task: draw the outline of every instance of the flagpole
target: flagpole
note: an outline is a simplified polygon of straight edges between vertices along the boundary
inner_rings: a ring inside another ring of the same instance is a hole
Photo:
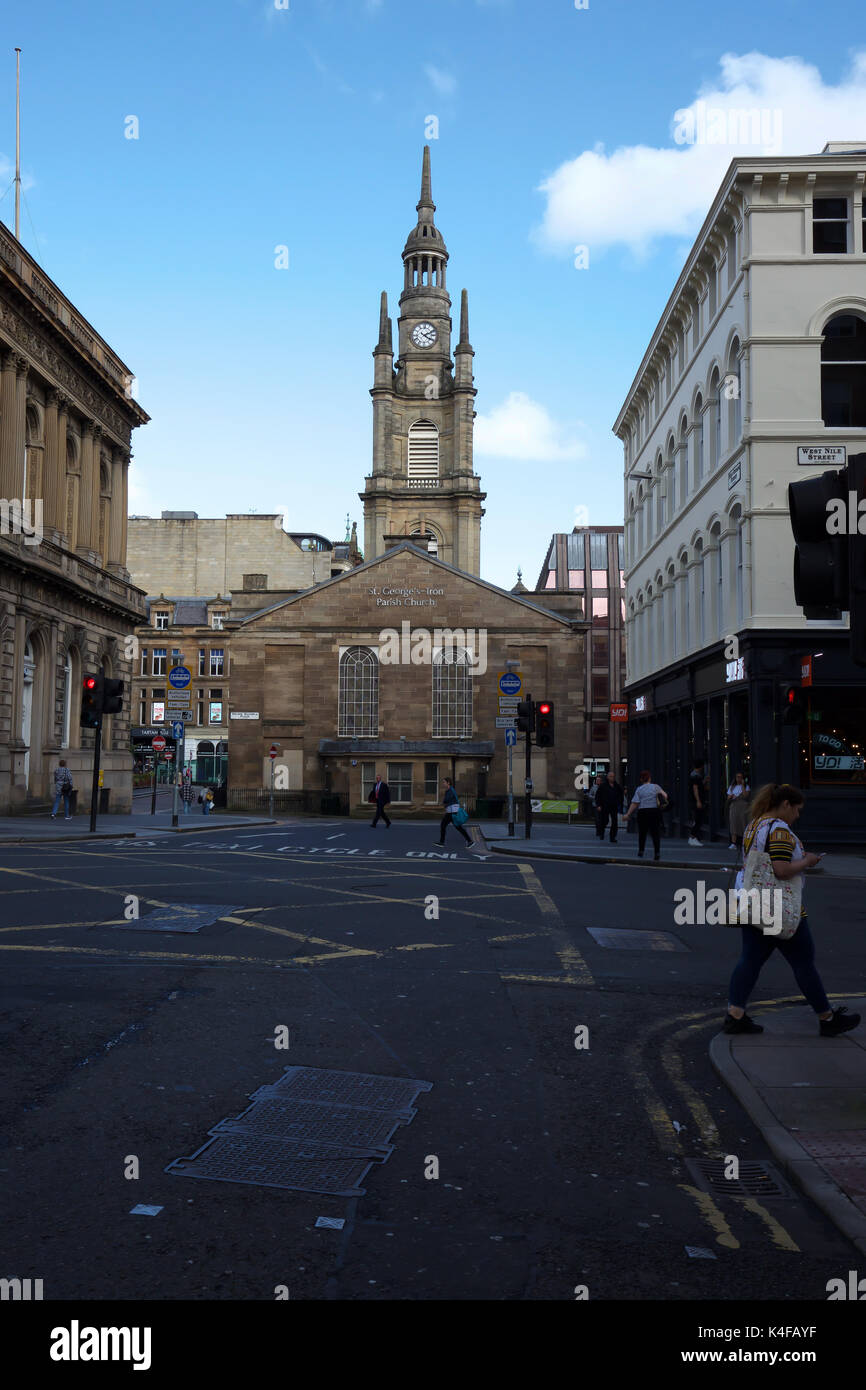
[[[16,160],[15,183],[15,234],[16,240],[20,241],[20,195],[21,183],[20,160],[20,59],[21,49],[16,47]]]

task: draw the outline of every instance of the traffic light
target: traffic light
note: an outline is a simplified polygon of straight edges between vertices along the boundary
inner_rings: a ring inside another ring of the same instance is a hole
[[[806,700],[801,688],[797,686],[785,686],[782,693],[782,724],[787,725],[799,725],[806,715]]]
[[[103,709],[104,689],[104,676],[101,671],[94,674],[86,675],[83,679],[80,724],[81,728],[99,728]]]
[[[528,701],[519,701],[517,708],[517,728],[518,732],[530,733],[534,732],[535,724],[534,718],[535,712],[534,702]]]
[[[555,729],[554,708],[553,704],[547,701],[538,701],[536,705],[535,727],[536,733],[536,746],[541,747],[550,747],[554,745],[555,737]]]
[[[866,452],[850,457],[848,466],[849,507],[853,502],[853,513],[856,520],[856,534],[849,534],[849,603],[850,625],[850,653],[853,663],[866,667]]]
[[[104,678],[104,694],[102,712],[107,715],[121,712],[123,705],[123,697],[124,683],[121,679]]]
[[[788,484],[788,503],[795,544],[794,573],[794,595],[806,618],[822,620],[839,619],[849,603],[848,568],[849,549],[847,531],[831,529],[831,518],[841,500],[847,501],[848,487],[847,469],[825,471],[819,476]]]

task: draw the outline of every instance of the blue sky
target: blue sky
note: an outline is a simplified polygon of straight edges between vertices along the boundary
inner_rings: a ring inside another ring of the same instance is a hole
[[[510,588],[518,565],[533,585],[553,531],[571,529],[579,507],[598,525],[622,521],[622,460],[610,428],[717,186],[737,148],[678,143],[675,114],[698,101],[781,111],[784,153],[818,151],[827,139],[866,139],[866,26],[843,0],[809,0],[733,0],[724,6],[596,0],[580,11],[568,0],[296,0],[148,0],[148,4],[7,0],[0,65],[0,193],[9,188],[14,154],[14,45],[22,47],[23,243],[136,374],[138,398],[153,420],[135,435],[131,510],[193,509],[201,515],[287,510],[287,528],[342,537],[347,511],[363,533],[359,492],[370,466],[372,357],[382,288],[396,313],[403,241],[414,222],[426,119],[438,118],[438,139],[431,140],[437,220],[449,247],[451,297],[468,287],[477,389],[476,466],[488,495],[482,537],[482,574]],[[275,269],[275,247],[288,246],[289,269]],[[588,246],[589,268],[574,268],[576,245]],[[0,203],[1,220],[13,223],[11,190]],[[138,139],[125,138],[129,115],[138,119]]]

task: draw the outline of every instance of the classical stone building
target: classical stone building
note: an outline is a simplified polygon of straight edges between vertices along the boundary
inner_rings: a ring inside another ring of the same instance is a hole
[[[448,253],[433,220],[429,151],[425,149],[418,221],[405,246],[398,361],[392,364],[391,327],[383,297],[375,359],[373,469],[363,493],[366,562],[349,572],[229,624],[232,665],[228,805],[253,806],[271,777],[268,751],[275,743],[285,790],[317,808],[318,794],[338,796],[343,808],[362,810],[377,773],[386,776],[397,811],[427,814],[442,801],[444,777],[451,776],[466,800],[505,794],[507,760],[498,681],[508,662],[520,667],[525,693],[556,704],[556,747],[534,752],[533,789],[537,795],[573,795],[575,763],[584,749],[584,617],[580,595],[524,596],[499,589],[478,577],[483,493],[472,463],[474,390],[466,292],[452,364],[450,302],[445,282]],[[523,794],[523,770],[518,756],[515,786]]]
[[[149,418],[130,395],[131,372],[4,226],[0,224],[0,691],[0,814],[45,808],[53,783],[52,771],[63,755],[79,793],[79,811],[89,806],[94,735],[79,728],[81,677],[99,668],[128,682],[131,671],[127,638],[142,617],[144,596],[131,584],[126,565],[127,478],[132,430]],[[103,733],[104,801],[112,811],[131,807],[128,701],[122,713],[108,718]]]

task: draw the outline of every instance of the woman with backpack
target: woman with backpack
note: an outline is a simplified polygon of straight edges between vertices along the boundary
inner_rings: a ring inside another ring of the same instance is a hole
[[[435,842],[440,848],[444,847],[446,831],[450,823],[471,847],[473,841],[464,828],[464,823],[469,817],[461,806],[451,779],[446,777],[445,782],[446,788],[443,800],[445,812],[440,824],[440,838]]]
[[[789,784],[768,784],[757,792],[752,803],[752,818],[746,829],[743,846],[745,859],[744,886],[747,891],[755,879],[760,862],[751,856],[768,855],[774,877],[781,884],[790,883],[796,889],[788,911],[800,913],[797,923],[775,927],[768,935],[760,925],[741,925],[742,954],[731,976],[728,1011],[722,1029],[727,1034],[755,1034],[763,1032],[763,1027],[747,1016],[746,1005],[763,966],[777,947],[791,966],[800,989],[818,1017],[820,1037],[833,1037],[858,1027],[860,1014],[849,1014],[846,1008],[831,1009],[820,977],[815,967],[815,949],[802,900],[802,870],[816,867],[824,856],[806,852],[793,830],[804,803],[803,792]]]

